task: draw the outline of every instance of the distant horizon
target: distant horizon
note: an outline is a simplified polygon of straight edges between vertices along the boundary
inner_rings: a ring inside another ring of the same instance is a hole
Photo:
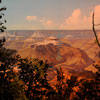
[[[78,30],[80,29],[74,30],[64,30],[54,29],[46,30],[42,29],[38,30],[34,29],[36,30],[32,30],[26,29],[28,30],[20,29],[15,30],[11,29],[9,30],[5,30],[8,31],[18,31],[16,30],[21,31],[92,31],[92,29],[82,29]],[[96,29],[96,31],[100,31],[100,29]]]

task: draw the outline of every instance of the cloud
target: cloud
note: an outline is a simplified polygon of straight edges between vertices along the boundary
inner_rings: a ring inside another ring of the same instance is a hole
[[[25,19],[29,21],[37,20],[38,19],[37,16],[27,16]]]
[[[72,12],[71,16],[70,16],[64,20],[64,22],[60,25],[60,29],[91,29],[92,21],[92,15],[94,10],[95,13],[95,22],[96,24],[100,23],[100,5],[98,5],[94,7],[93,10],[93,11],[90,12],[88,16],[83,16],[83,14],[81,10],[80,9],[76,9]]]
[[[28,21],[36,21],[39,26],[40,23],[41,27],[43,27],[45,29],[53,29],[57,27],[55,26],[57,26],[53,20],[45,18],[46,17],[42,17],[32,16],[27,16],[25,19]]]
[[[48,26],[52,26],[54,24],[52,20],[46,20],[48,21],[44,21],[43,24],[43,25]]]
[[[87,29],[91,28],[92,22],[92,16],[93,12],[89,12],[91,13],[87,16],[83,16],[83,14],[81,10],[79,9],[75,9],[72,13],[72,15],[65,19],[65,21],[60,25],[60,29]],[[98,9],[97,7],[93,8],[96,10],[97,13]],[[100,13],[100,9],[98,13],[99,15]],[[99,18],[100,18],[100,17],[99,16]]]
[[[95,16],[95,23],[98,23],[96,24],[100,23],[100,5],[98,5],[94,8]]]
[[[94,11],[96,12],[95,13],[95,22],[96,24],[100,23],[100,5],[95,6],[93,9],[93,6],[91,10],[92,10],[93,10],[93,11],[91,11],[89,11],[91,12],[87,15],[84,15],[84,14],[81,9],[78,8],[73,10],[72,14],[68,17],[63,20],[63,22],[58,22],[61,24],[57,24],[53,19],[49,19],[45,17],[30,16],[27,16],[25,19],[29,21],[36,21],[38,25],[39,24],[40,24],[42,28],[47,29],[70,29],[68,30],[73,29],[91,29],[92,25],[92,16],[93,12]]]
[[[83,16],[82,11],[79,9],[75,9],[72,13],[72,15],[65,19],[64,23],[61,24],[60,29],[84,29],[89,28],[86,26],[90,26],[91,20],[91,15],[87,16]]]
[[[53,29],[57,27],[57,26],[53,20],[48,20],[44,19],[42,20],[41,21],[41,22],[45,29]]]
[[[80,9],[75,9],[72,13],[72,15],[68,18],[65,20],[66,24],[71,25],[79,25],[80,23],[81,13]]]

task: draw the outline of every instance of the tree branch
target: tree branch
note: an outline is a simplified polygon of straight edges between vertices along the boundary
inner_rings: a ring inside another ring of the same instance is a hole
[[[95,28],[95,26],[96,26],[100,25],[100,24],[95,25],[94,22],[94,11],[93,13],[92,20],[92,24],[93,26],[92,27],[96,40],[97,43],[100,48],[100,45],[97,35]]]
[[[99,26],[100,24],[96,24],[93,26]]]

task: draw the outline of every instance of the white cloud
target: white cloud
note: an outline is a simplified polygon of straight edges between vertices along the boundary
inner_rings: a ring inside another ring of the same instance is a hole
[[[36,21],[38,24],[43,25],[41,26],[45,28],[43,29],[52,29],[56,28],[56,25],[54,21],[46,18],[44,17],[39,18],[36,16],[27,16],[25,19],[29,21]]]
[[[79,9],[74,9],[71,15],[71,17],[70,15],[67,19],[66,17],[63,22],[62,22],[58,25],[57,23],[52,20],[54,19],[49,19],[44,17],[40,18],[39,18],[36,16],[27,16],[25,19],[29,21],[37,21],[37,24],[39,24],[45,29],[91,29],[92,21],[92,16],[93,12],[91,10],[88,16],[83,14],[82,10],[78,8]],[[100,5],[98,5],[93,8],[93,9],[95,12],[95,22],[96,24],[100,23]]]
[[[57,27],[57,26],[53,20],[49,20],[43,19],[40,21],[42,25],[43,25],[45,29],[53,29]]]
[[[25,19],[29,21],[37,20],[38,19],[37,16],[27,16]]]
[[[52,20],[46,20],[48,21],[44,21],[43,24],[43,25],[48,26],[52,26],[54,24]]]
[[[60,29],[89,29],[90,28],[91,30],[92,21],[92,17],[93,11],[90,12],[89,16],[83,16],[83,14],[81,10],[79,9],[75,9],[72,13],[72,15],[65,19],[64,24],[63,22],[60,26]],[[96,24],[100,23],[100,5],[98,5],[93,8],[93,9],[95,13],[95,22]]]
[[[81,10],[79,9],[75,9],[72,13],[72,15],[65,19],[64,24],[63,22],[60,26],[60,29],[87,29],[91,28],[92,20],[92,13],[94,12],[90,12],[89,16],[83,16],[83,14]],[[100,17],[99,16],[99,18],[100,18]]]
[[[100,5],[98,5],[94,8],[95,16],[95,21],[97,24],[100,23]]]
[[[66,24],[71,25],[79,25],[80,23],[81,13],[80,9],[75,9],[72,13],[72,15],[68,18],[65,20]]]

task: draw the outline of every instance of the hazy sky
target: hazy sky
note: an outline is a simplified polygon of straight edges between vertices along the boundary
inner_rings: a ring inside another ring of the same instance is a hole
[[[100,0],[1,0],[4,2],[0,5],[2,6],[6,6],[7,7],[7,11],[5,11],[5,17],[7,20],[7,27],[9,31],[10,29],[17,30],[30,30],[38,29],[42,30],[49,29],[57,29],[62,30],[60,29],[69,30],[76,29],[74,30],[83,29],[91,29],[91,23],[92,11],[95,11],[96,21],[98,24],[100,21]]]

